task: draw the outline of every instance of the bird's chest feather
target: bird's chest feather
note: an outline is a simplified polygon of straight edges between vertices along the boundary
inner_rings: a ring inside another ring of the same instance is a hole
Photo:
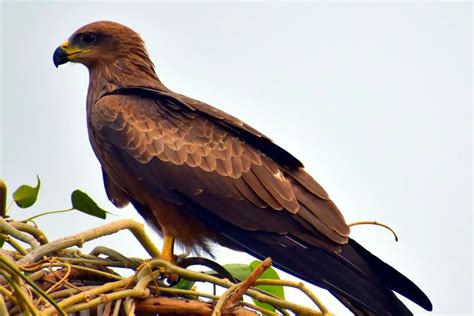
[[[163,161],[158,158],[154,159],[141,159],[134,155],[134,151],[125,150],[127,142],[121,147],[103,136],[104,131],[99,130],[88,118],[88,128],[90,143],[105,172],[110,178],[129,198],[137,210],[152,227],[160,233],[164,231],[173,236],[187,248],[207,248],[206,241],[216,239],[205,224],[197,218],[183,206],[173,189],[166,186],[166,177],[173,176],[165,172],[159,172],[168,170],[173,165],[168,161]],[[128,146],[136,146],[130,138]],[[171,126],[168,122],[164,124]],[[150,185],[151,181],[155,185]],[[182,179],[186,181],[191,179]]]

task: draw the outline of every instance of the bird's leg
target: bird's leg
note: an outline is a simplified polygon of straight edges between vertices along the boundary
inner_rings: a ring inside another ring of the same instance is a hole
[[[164,232],[163,238],[162,259],[172,263],[174,264],[175,262],[174,247],[175,238],[169,234],[165,231]]]
[[[174,254],[174,248],[175,238],[165,230],[163,230],[163,246],[162,250],[161,259],[169,262],[173,264],[177,263],[176,262],[176,257]],[[179,279],[178,275],[174,274],[167,274],[164,268],[162,268],[161,271],[162,276],[166,278],[169,284],[173,284],[177,283]]]

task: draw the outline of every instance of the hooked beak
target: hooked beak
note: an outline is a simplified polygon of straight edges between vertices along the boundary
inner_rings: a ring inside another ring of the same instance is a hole
[[[53,58],[54,65],[57,67],[60,65],[64,64],[75,59],[79,56],[85,53],[87,53],[91,51],[90,49],[83,49],[78,47],[70,46],[68,41],[67,41],[63,43],[54,51]]]

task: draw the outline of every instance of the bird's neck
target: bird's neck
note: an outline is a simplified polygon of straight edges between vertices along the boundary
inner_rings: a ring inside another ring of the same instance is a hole
[[[113,62],[105,64],[99,64],[89,67],[89,81],[88,98],[87,102],[88,106],[94,104],[100,97],[117,89],[123,87],[134,87],[138,86],[143,87],[147,87],[162,90],[168,90],[157,76],[152,63],[148,59],[146,60],[125,58],[123,59],[118,59]]]

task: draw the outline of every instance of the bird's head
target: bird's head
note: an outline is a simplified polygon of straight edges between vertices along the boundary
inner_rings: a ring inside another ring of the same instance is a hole
[[[55,51],[53,56],[53,60],[56,67],[67,62],[72,62],[81,63],[90,68],[102,64],[106,64],[114,62],[122,58],[129,58],[135,55],[142,58],[148,58],[143,41],[139,35],[131,29],[125,26],[115,22],[105,21],[98,21],[86,25],[80,28],[71,35],[68,40],[61,44]]]

